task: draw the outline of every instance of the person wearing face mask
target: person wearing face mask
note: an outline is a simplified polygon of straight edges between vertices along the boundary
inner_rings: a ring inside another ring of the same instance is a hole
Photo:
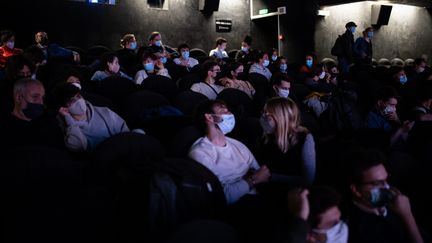
[[[288,76],[281,73],[276,73],[276,74],[272,76],[271,80],[272,88],[272,97],[277,97],[288,98],[288,97],[292,98],[293,94],[290,92],[291,84],[294,80]]]
[[[47,110],[44,103],[45,90],[43,84],[38,80],[27,78],[16,80],[13,87],[13,97],[11,98],[14,103],[12,108],[7,111],[10,113],[0,116],[0,130],[2,143],[2,147],[11,148],[15,148],[19,146],[34,145],[42,145],[59,148],[64,148],[61,131],[58,126],[54,115]]]
[[[215,100],[220,92],[226,87],[215,84],[216,80],[216,78],[221,71],[220,67],[219,66],[216,62],[210,60],[203,63],[200,71],[201,77],[203,81],[198,83],[193,84],[190,89],[195,92],[197,92],[203,94],[208,98],[211,100]]]
[[[146,79],[150,76],[159,75],[165,76],[166,77],[171,78],[168,71],[164,66],[161,60],[160,61],[161,54],[157,54],[159,55],[159,57],[155,54],[151,52],[148,51],[143,53],[141,57],[142,59],[142,66],[143,68],[136,73],[133,82],[139,85]]]
[[[253,59],[252,54],[253,50],[251,48],[252,41],[252,37],[248,35],[247,34],[241,43],[240,51],[238,52],[237,53],[235,59],[239,62],[240,62],[244,65],[250,65],[253,63]]]
[[[244,67],[241,63],[237,62],[233,62],[233,63],[228,64],[227,75],[219,80],[224,87],[227,88],[232,88],[240,90],[247,94],[251,99],[252,99],[255,93],[255,90],[251,84],[247,81],[239,80],[239,75],[243,73],[244,69]]]
[[[258,160],[266,164],[273,173],[281,174],[290,178],[296,185],[308,185],[312,184],[315,178],[316,164],[315,148],[314,139],[311,133],[304,127],[300,125],[300,113],[298,108],[294,101],[289,98],[275,97],[267,101],[263,109],[260,123],[264,134],[263,138],[260,142]]]
[[[316,55],[312,53],[307,53],[309,54],[306,54],[304,63],[301,67],[299,71],[300,75],[300,79],[304,78],[304,77],[312,71],[316,66],[315,59],[316,61]]]
[[[339,208],[339,205],[341,201],[341,195],[333,188],[326,186],[315,186],[309,189],[309,194],[308,196],[310,212],[308,218],[308,222],[310,229],[307,235],[306,243],[348,243],[348,226],[341,218],[341,212]]]
[[[349,71],[349,66],[353,63],[354,59],[353,58],[354,34],[356,30],[357,25],[353,22],[349,22],[345,25],[345,29],[346,29],[344,33],[338,37],[340,39],[336,41],[336,43],[334,49],[332,49],[332,55],[336,55],[338,59],[339,71],[340,69],[343,74],[347,74]]]
[[[279,57],[278,52],[279,51],[275,48],[271,48],[268,52],[269,60],[270,61],[269,66],[270,71],[273,73],[277,70],[276,67],[277,69],[276,65]]]
[[[220,37],[216,39],[216,48],[210,51],[209,55],[210,57],[214,57],[219,59],[228,58],[228,55],[226,51],[225,50],[227,46],[227,40],[224,38]]]
[[[389,135],[390,139],[390,146],[399,145],[403,145],[408,138],[409,131],[411,130],[415,122],[407,120],[403,122],[400,121],[398,116],[397,111],[398,98],[399,96],[395,88],[391,86],[384,86],[379,89],[376,94],[377,98],[376,101],[375,106],[368,114],[366,120],[366,128],[377,129]]]
[[[365,65],[370,65],[372,62],[373,53],[372,44],[372,39],[374,35],[374,31],[373,27],[367,27],[363,32],[363,36],[356,39],[353,49],[354,55],[354,61],[356,64]]]
[[[92,105],[81,96],[79,88],[70,83],[64,83],[56,88],[55,95],[57,103],[60,107],[58,113],[58,120],[64,135],[64,143],[69,150],[76,152],[91,151],[99,144],[108,138],[114,135],[125,132],[129,132],[129,129],[124,120],[119,116],[108,108],[106,107],[97,107]]]
[[[149,48],[152,53],[162,53],[166,52],[169,59],[171,59],[176,52],[176,51],[171,48],[170,47],[163,44],[162,41],[161,33],[156,31],[155,31],[151,33],[148,40],[149,40],[149,42],[147,49]]]
[[[190,50],[189,46],[185,43],[178,46],[178,50],[180,53],[180,57],[174,59],[174,63],[178,65],[186,67],[188,70],[199,64],[198,60],[194,58],[190,57]]]
[[[268,54],[264,52],[259,51],[255,53],[254,62],[254,64],[250,67],[249,72],[250,73],[258,73],[264,76],[265,76],[269,81],[272,75],[272,74],[268,68],[268,67],[270,63]]]
[[[259,166],[257,161],[253,155],[245,145],[234,139],[224,136],[233,130],[235,125],[235,119],[233,114],[228,110],[226,105],[223,101],[217,100],[206,100],[198,105],[195,115],[196,124],[199,129],[204,135],[196,141],[190,148],[188,156],[198,162],[205,166],[216,175],[223,187],[226,199],[228,204],[232,204],[238,201],[247,194],[256,194],[255,186],[268,181],[270,177],[270,170],[265,166]]]
[[[118,59],[118,58],[115,53],[111,52],[110,53],[106,53],[102,55],[101,60],[101,65],[100,70],[95,72],[91,78],[92,81],[99,81],[111,76],[117,75],[124,78],[131,80],[133,79],[126,74],[121,71],[120,70],[120,65]]]
[[[415,65],[411,68],[407,66],[407,76],[409,81],[416,85],[417,85],[427,80],[428,80],[428,76],[431,74],[430,69],[427,65],[426,61],[424,59],[420,58],[416,58],[413,64]]]
[[[125,34],[120,41],[120,43],[121,49],[117,50],[115,53],[119,60],[119,64],[120,64],[123,69],[124,67],[125,72],[128,76],[132,76],[135,72],[134,68],[135,68],[138,63],[139,62],[136,54],[137,48],[137,42],[135,37],[134,34]]]
[[[414,217],[411,211],[411,206],[408,197],[395,188],[388,184],[388,179],[389,175],[385,165],[386,159],[380,151],[373,149],[359,149],[351,152],[347,157],[349,185],[352,201],[348,212],[349,238],[349,242],[356,243],[364,242],[373,243],[383,242],[402,243],[411,242],[422,243],[423,241]]]
[[[15,35],[12,31],[6,30],[0,31],[0,70],[5,68],[6,63],[9,58],[16,55],[24,53],[21,49],[15,48]]]

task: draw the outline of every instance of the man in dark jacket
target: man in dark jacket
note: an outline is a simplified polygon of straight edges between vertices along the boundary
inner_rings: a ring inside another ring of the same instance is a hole
[[[339,69],[343,74],[347,74],[349,70],[349,66],[353,63],[353,52],[354,38],[353,34],[356,30],[357,25],[353,22],[349,22],[345,25],[346,29],[346,30],[344,34],[340,35],[336,48],[335,53],[332,49],[332,54],[337,56],[338,58]]]

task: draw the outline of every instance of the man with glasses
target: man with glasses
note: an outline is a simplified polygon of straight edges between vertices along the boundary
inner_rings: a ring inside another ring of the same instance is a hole
[[[352,152],[349,157],[350,168],[349,171],[349,182],[352,199],[352,203],[349,213],[349,242],[366,242],[370,243],[377,242],[390,242],[394,243],[401,242],[423,242],[422,238],[411,210],[409,199],[398,190],[390,186],[388,182],[389,175],[384,164],[385,158],[379,151],[371,149],[365,149]]]
[[[193,84],[191,88],[192,91],[204,94],[206,96],[211,100],[215,100],[220,92],[224,89],[224,87],[219,85],[215,85],[217,75],[221,72],[221,70],[219,66],[216,62],[212,61],[208,61],[208,62],[203,63],[201,71],[201,76],[204,81],[199,83]]]

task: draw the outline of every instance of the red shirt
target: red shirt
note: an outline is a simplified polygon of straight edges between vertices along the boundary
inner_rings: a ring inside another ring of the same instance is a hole
[[[11,49],[6,46],[2,46],[1,48],[0,46],[0,68],[4,68],[6,63],[9,58],[15,55],[21,54],[23,52],[22,50],[17,48]]]

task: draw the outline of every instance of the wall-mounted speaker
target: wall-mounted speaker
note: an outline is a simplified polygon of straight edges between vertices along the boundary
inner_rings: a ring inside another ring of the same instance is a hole
[[[374,4],[376,5],[372,5],[371,20],[371,24],[374,25],[380,26],[383,25],[388,25],[392,9],[392,6],[386,5],[378,5]]]
[[[220,0],[199,0],[199,10],[205,12],[211,12],[218,11]]]

